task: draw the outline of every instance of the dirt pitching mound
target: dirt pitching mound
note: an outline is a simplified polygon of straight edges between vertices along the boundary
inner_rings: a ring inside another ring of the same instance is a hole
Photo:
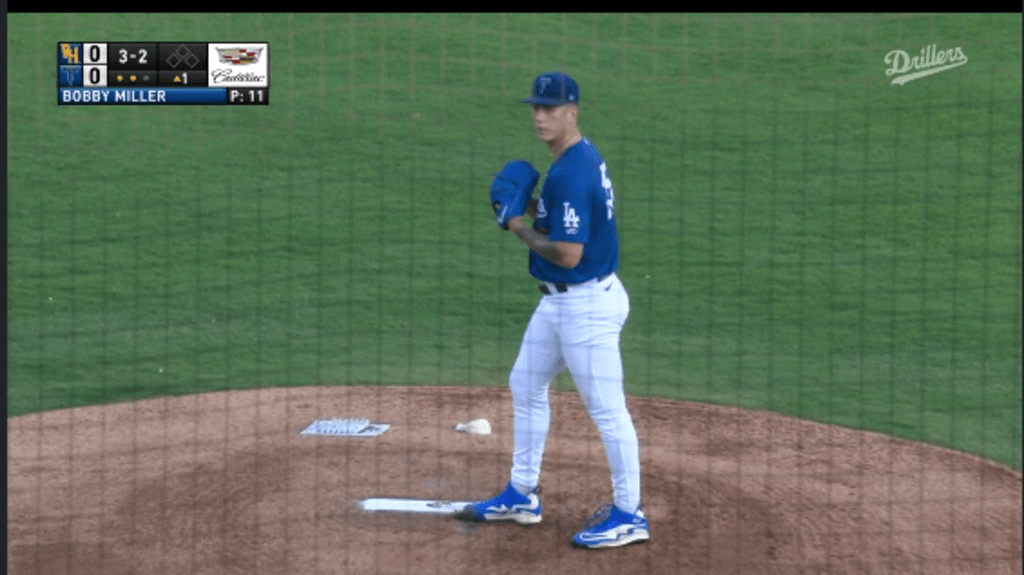
[[[508,390],[477,387],[315,387],[215,393],[37,414],[8,419],[8,570],[15,575],[195,573],[340,574],[616,574],[654,573],[1019,574],[1022,568],[1022,474],[971,456],[875,434],[810,423],[770,414],[657,399],[630,398],[629,405],[641,437],[644,505],[653,537],[647,544],[602,551],[573,550],[569,540],[599,504],[611,500],[610,477],[599,436],[575,393],[552,392],[552,423],[541,480],[544,522],[529,529],[512,524],[467,524],[439,515],[362,512],[357,502],[370,497],[472,500],[491,496],[507,484],[512,446],[512,409]],[[393,426],[379,437],[306,437],[299,432],[316,419],[358,416]],[[454,423],[482,417],[491,420],[493,435],[479,436],[454,433]]]

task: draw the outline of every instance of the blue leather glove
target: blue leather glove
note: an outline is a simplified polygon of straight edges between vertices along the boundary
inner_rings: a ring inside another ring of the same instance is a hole
[[[530,163],[524,160],[514,160],[507,163],[500,172],[496,174],[491,186],[490,195],[490,200],[496,219],[497,225],[504,230],[508,229],[508,221],[512,218],[523,215],[526,211],[528,203],[539,178],[539,174]]]

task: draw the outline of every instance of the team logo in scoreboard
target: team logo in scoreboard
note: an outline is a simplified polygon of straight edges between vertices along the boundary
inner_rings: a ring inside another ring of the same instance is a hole
[[[82,66],[66,65],[61,65],[59,68],[59,86],[68,87],[81,86],[83,76],[82,74]]]
[[[58,64],[63,65],[77,65],[81,64],[80,53],[82,47],[82,43],[73,43],[63,42],[59,44]]]
[[[245,65],[254,64],[258,62],[263,49],[261,46],[254,48],[216,48],[222,63],[237,65]]]

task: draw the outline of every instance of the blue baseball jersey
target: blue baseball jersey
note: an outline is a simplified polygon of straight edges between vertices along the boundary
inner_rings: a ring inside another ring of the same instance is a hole
[[[533,225],[533,229],[548,236],[551,241],[583,243],[583,255],[578,265],[570,270],[550,262],[531,250],[529,254],[529,268],[532,276],[543,281],[572,284],[579,283],[616,271],[619,259],[619,244],[614,209],[614,195],[606,164],[595,146],[585,138],[564,152],[550,167],[546,175],[537,207],[538,213]]]

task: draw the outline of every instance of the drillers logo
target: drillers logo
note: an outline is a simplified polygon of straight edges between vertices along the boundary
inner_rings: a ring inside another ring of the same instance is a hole
[[[961,47],[939,51],[936,44],[922,48],[919,55],[911,57],[907,52],[900,50],[892,50],[884,57],[884,62],[892,66],[884,72],[889,76],[896,76],[890,85],[898,84],[902,85],[912,80],[940,72],[966,64],[968,60],[962,51]]]

